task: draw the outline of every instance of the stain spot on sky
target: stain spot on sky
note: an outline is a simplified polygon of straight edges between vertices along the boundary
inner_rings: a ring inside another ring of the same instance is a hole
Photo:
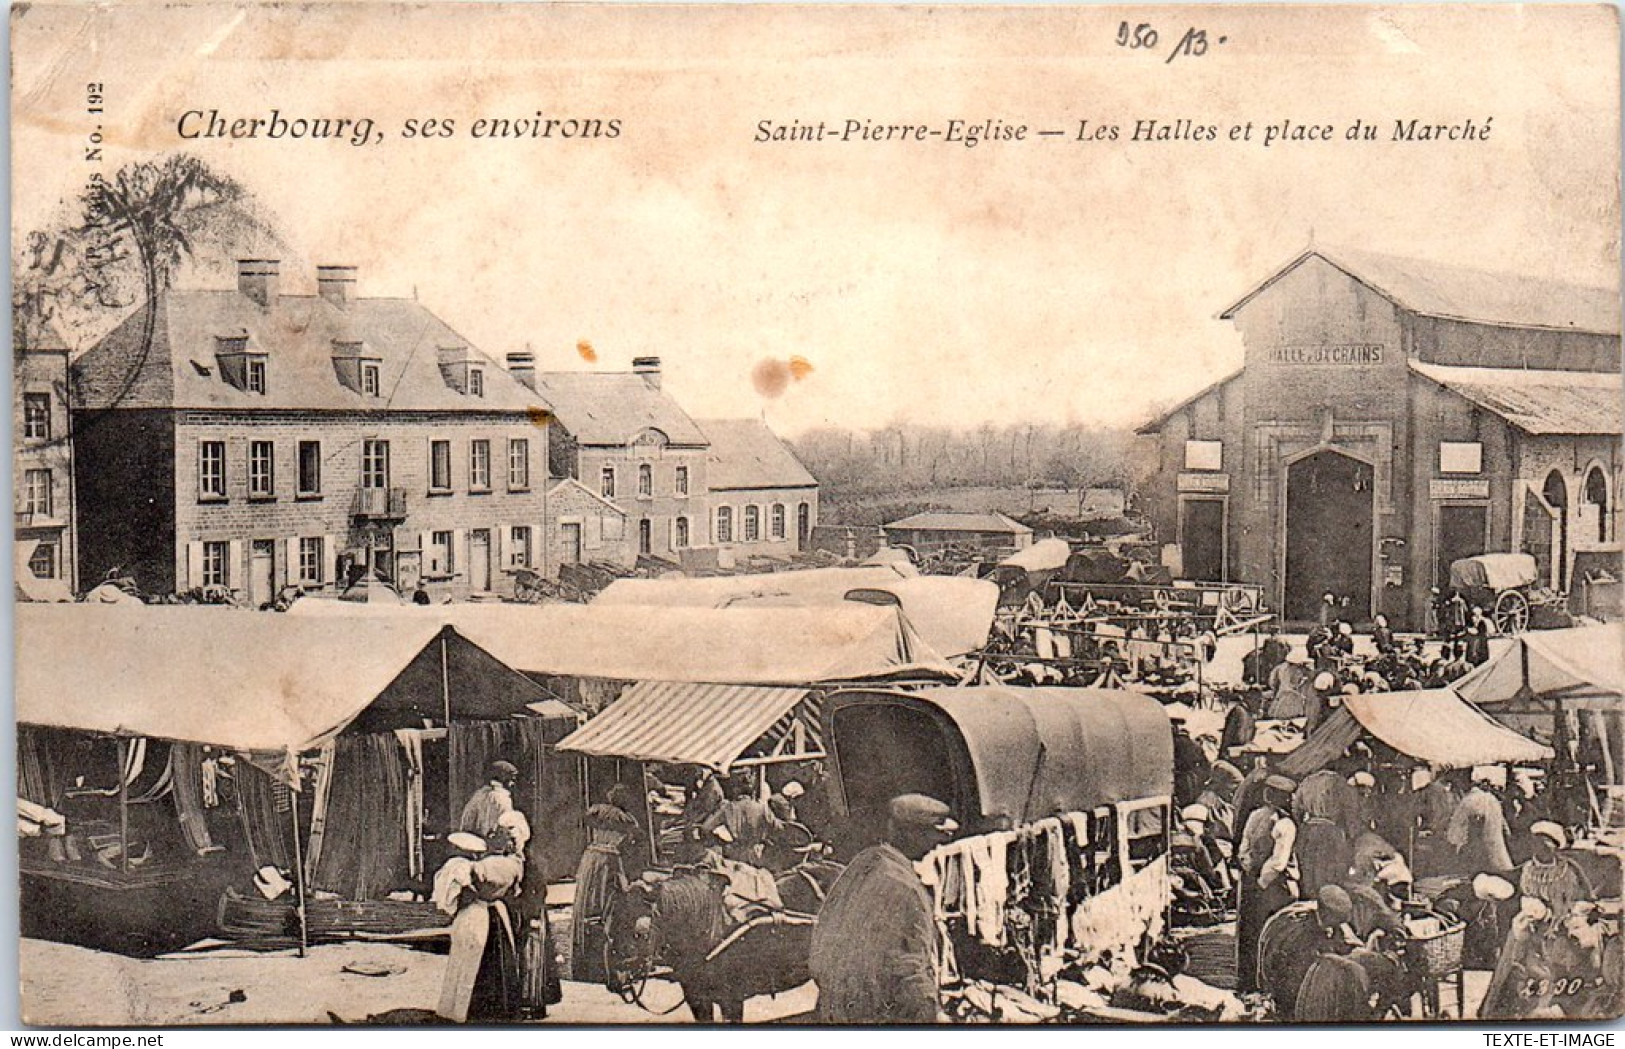
[[[598,358],[596,351],[590,342],[584,339],[577,342],[576,348],[578,355],[585,361],[591,363],[595,363]]]
[[[794,356],[787,361],[774,358],[763,358],[752,369],[752,383],[759,394],[768,398],[776,398],[782,395],[792,381],[800,381],[813,371],[813,366],[805,358]]]

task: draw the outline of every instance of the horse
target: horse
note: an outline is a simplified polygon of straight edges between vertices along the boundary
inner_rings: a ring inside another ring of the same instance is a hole
[[[807,968],[814,915],[842,868],[819,858],[785,871],[776,880],[785,908],[753,907],[737,922],[723,901],[728,877],[706,867],[681,867],[669,874],[648,876],[634,883],[612,908],[606,922],[611,976],[622,995],[635,1002],[641,993],[643,979],[657,968],[664,968],[683,991],[683,1002],[697,1022],[743,1023],[744,1001],[758,995],[783,993],[811,979]]]

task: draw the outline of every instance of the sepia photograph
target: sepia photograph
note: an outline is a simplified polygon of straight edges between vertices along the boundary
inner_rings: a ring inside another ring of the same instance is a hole
[[[148,2],[16,3],[10,8],[14,664],[20,1022],[33,1027],[667,1025],[1571,1024],[1625,1014],[1625,682],[1619,10],[1602,5],[942,6]]]

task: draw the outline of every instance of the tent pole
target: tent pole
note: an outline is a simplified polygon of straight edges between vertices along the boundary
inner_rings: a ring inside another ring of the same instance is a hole
[[[451,717],[451,700],[449,686],[449,674],[447,644],[443,631],[440,640],[440,654],[442,686],[443,714],[445,724],[449,732]]]
[[[128,740],[121,738],[118,743],[119,809],[120,857],[121,873],[129,874],[129,825],[128,792],[130,745]]]
[[[297,957],[305,958],[308,945],[307,893],[298,814],[298,791],[294,790],[290,797],[290,811],[292,823],[295,866],[296,906],[299,929],[299,942]]]

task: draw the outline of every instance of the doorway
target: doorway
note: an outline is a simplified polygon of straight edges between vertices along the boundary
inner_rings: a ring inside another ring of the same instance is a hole
[[[582,525],[578,523],[561,523],[561,540],[562,544],[561,559],[562,564],[576,565],[581,563],[582,555]]]
[[[810,532],[810,507],[808,503],[800,503],[797,512],[797,545],[798,551],[804,552],[809,548]]]
[[[1554,590],[1565,593],[1567,586],[1569,543],[1569,513],[1567,485],[1562,474],[1554,469],[1547,476],[1541,493],[1545,502],[1552,510],[1556,523],[1556,533],[1553,544],[1551,584]]]
[[[489,529],[476,529],[469,532],[469,570],[470,588],[475,591],[483,592],[491,590],[491,537]]]
[[[639,521],[638,534],[638,548],[640,554],[647,555],[652,554],[652,523],[650,519],[644,518]]]
[[[1207,582],[1222,582],[1225,578],[1225,505],[1221,498],[1183,498],[1181,502],[1180,538],[1182,567],[1182,577],[1189,580]]]
[[[1487,540],[1487,508],[1482,505],[1445,504],[1438,507],[1438,530],[1436,544],[1437,558],[1434,584],[1442,588],[1450,584],[1450,565],[1457,560],[1485,553]]]
[[[251,546],[249,580],[249,595],[252,608],[259,608],[275,600],[275,540],[253,540]]]
[[[1285,571],[1283,610],[1286,620],[1316,620],[1324,594],[1332,594],[1340,606],[1340,617],[1356,621],[1369,619],[1372,576],[1372,547],[1374,531],[1374,471],[1370,465],[1329,448],[1309,455],[1288,466],[1285,512]]]

